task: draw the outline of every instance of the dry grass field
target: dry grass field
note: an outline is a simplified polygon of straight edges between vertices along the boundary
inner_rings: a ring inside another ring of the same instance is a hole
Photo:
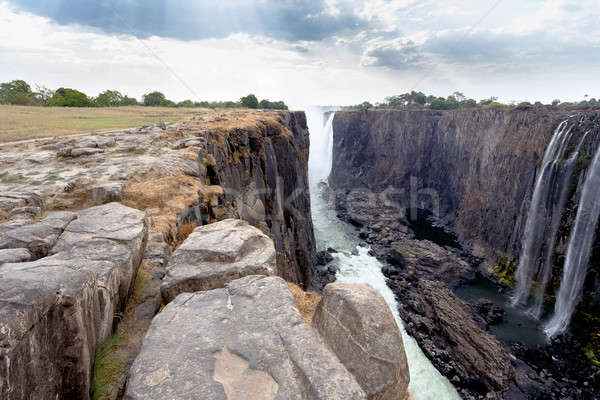
[[[201,111],[199,109],[133,106],[109,108],[74,108],[18,106],[0,105],[0,143],[44,137],[56,136],[84,132],[94,132],[114,129],[134,127],[159,122],[171,123],[181,119],[188,115]]]

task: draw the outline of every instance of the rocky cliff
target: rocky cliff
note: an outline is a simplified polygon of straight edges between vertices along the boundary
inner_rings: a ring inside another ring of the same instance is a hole
[[[497,109],[453,111],[357,111],[336,113],[333,123],[334,136],[333,165],[330,181],[332,187],[340,189],[367,188],[378,192],[391,187],[407,206],[420,207],[436,212],[458,235],[462,243],[472,248],[475,254],[495,258],[500,254],[518,258],[527,211],[540,161],[557,125],[569,115],[581,113],[597,114],[598,110],[567,110],[549,107],[508,110]]]
[[[509,386],[512,367],[508,367],[500,380],[494,378],[490,368],[473,367],[468,361],[468,346],[456,345],[456,341],[443,342],[452,335],[439,333],[454,329],[434,312],[427,318],[427,307],[436,308],[452,301],[455,309],[460,303],[460,299],[449,297],[443,301],[436,300],[445,288],[433,285],[435,295],[423,297],[423,290],[416,286],[425,279],[436,280],[451,288],[473,277],[475,268],[483,260],[479,271],[508,286],[515,285],[515,270],[520,254],[534,189],[546,149],[562,121],[568,120],[562,158],[556,157],[556,178],[549,179],[549,190],[543,207],[559,210],[560,223],[556,243],[543,239],[542,247],[552,255],[551,281],[544,294],[544,313],[549,316],[553,313],[554,297],[560,285],[566,250],[584,184],[600,140],[598,108],[564,109],[553,107],[442,111],[398,111],[382,110],[337,112],[333,121],[333,167],[328,183],[335,190],[337,215],[360,228],[360,235],[371,247],[371,253],[388,264],[383,270],[400,303],[406,303],[400,311],[411,332],[439,369],[456,384],[466,398],[483,392],[469,383],[469,376],[488,376],[500,393],[520,393],[516,398],[554,397],[568,392],[574,395],[593,396],[585,384],[589,378],[599,376],[589,365],[576,368],[565,367],[553,371],[558,380],[576,382],[580,385],[567,385],[546,379],[548,365],[538,361],[548,354],[566,366],[586,357],[597,362],[600,351],[600,242],[597,233],[581,299],[571,322],[571,332],[578,343],[565,353],[557,342],[541,350],[531,349],[537,356],[513,362],[516,378]],[[473,332],[462,331],[484,357],[497,353],[481,339],[482,335],[470,321],[479,317],[465,313],[464,320],[474,327]],[[564,190],[560,187],[565,164],[574,165],[572,176]],[[443,247],[444,258],[431,257],[436,246],[422,239],[431,240]],[[474,268],[458,268],[462,263],[453,256],[459,256]],[[446,362],[460,366],[453,374],[448,372]],[[441,325],[423,338],[424,327]],[[568,199],[562,208],[559,198],[563,190]],[[509,343],[504,343],[504,351],[516,353]],[[449,350],[450,360],[438,354]],[[522,371],[538,371],[527,376]]]
[[[315,243],[310,208],[310,200],[308,186],[308,165],[309,135],[304,112],[282,112],[274,117],[257,119],[245,126],[227,130],[213,130],[207,133],[204,148],[201,152],[201,171],[206,183],[220,186],[224,192],[219,198],[219,207],[206,210],[212,218],[234,217],[243,219],[271,234],[275,242],[278,258],[279,274],[288,281],[308,285],[311,278],[311,270],[315,257]]]

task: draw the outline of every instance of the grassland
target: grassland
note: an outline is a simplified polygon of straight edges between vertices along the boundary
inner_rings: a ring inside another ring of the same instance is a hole
[[[75,133],[101,131],[114,129],[134,127],[159,122],[171,123],[179,120],[188,115],[200,111],[196,109],[134,106],[109,108],[72,108],[16,106],[0,105],[0,143],[44,137],[58,136]]]

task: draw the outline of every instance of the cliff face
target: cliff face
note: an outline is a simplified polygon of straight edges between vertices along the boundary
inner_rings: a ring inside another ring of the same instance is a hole
[[[514,272],[520,255],[526,222],[538,173],[546,150],[559,124],[566,119],[571,130],[565,142],[564,156],[558,162],[558,170],[563,170],[568,159],[575,158],[574,171],[567,187],[567,200],[561,213],[557,239],[552,252],[551,281],[543,295],[543,312],[552,316],[556,295],[561,283],[566,250],[574,223],[586,176],[600,140],[598,123],[600,112],[599,108],[563,109],[552,107],[506,110],[408,111],[356,111],[336,113],[333,123],[334,138],[333,167],[329,180],[331,185],[347,201],[352,197],[342,194],[361,189],[379,194],[378,198],[389,202],[397,209],[395,222],[403,222],[402,210],[406,207],[428,209],[438,216],[435,222],[446,226],[456,233],[463,248],[486,260],[487,266],[504,283],[514,285]],[[600,318],[600,228],[596,235],[581,297],[570,324],[570,330],[585,347],[586,355],[593,360],[600,358]],[[546,184],[550,187],[544,207],[554,209],[559,202],[560,182],[551,179]],[[381,234],[366,229],[364,236],[376,243]],[[385,258],[387,242],[379,240]],[[547,233],[550,221],[537,223],[544,225]],[[546,235],[541,245],[549,246]]]
[[[203,214],[205,219],[241,218],[269,233],[274,240],[278,255],[277,262],[280,275],[288,281],[308,285],[315,256],[315,242],[310,214],[310,201],[308,185],[308,165],[309,135],[304,112],[282,112],[254,121],[254,125],[226,130],[214,130],[207,133],[205,147],[201,154],[201,175],[207,184],[221,186],[223,194],[218,197],[218,204],[209,205]]]
[[[537,169],[554,131],[560,122],[578,111],[549,108],[531,109],[509,110],[417,111],[359,111],[336,113],[333,123],[334,135],[333,165],[329,183],[336,189],[366,188],[378,192],[390,187],[404,205],[429,209],[435,213],[457,233],[462,243],[471,248],[475,254],[493,260],[505,255],[513,259],[518,258],[522,236]]]

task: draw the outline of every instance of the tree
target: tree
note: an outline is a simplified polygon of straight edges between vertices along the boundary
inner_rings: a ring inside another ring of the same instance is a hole
[[[54,95],[48,102],[48,106],[69,107],[86,107],[93,106],[92,101],[83,93],[74,89],[66,88],[59,88],[54,94]]]
[[[194,102],[191,100],[185,100],[178,103],[177,102],[177,107],[190,108],[194,107]]]
[[[561,103],[560,99],[554,99],[551,104],[554,106],[556,106],[560,104]]]
[[[239,99],[243,107],[247,108],[256,109],[260,106],[258,100],[254,94],[250,94],[246,96]]]
[[[113,90],[106,90],[98,95],[94,101],[96,106],[103,107],[113,107],[122,105],[124,97],[119,91]]]
[[[29,84],[22,80],[13,80],[13,81],[0,84],[0,104],[28,105],[35,104],[37,101],[36,95],[32,92]]]
[[[466,100],[466,96],[461,92],[455,91],[452,95],[458,102],[462,102]]]
[[[266,99],[262,99],[259,105],[261,109],[270,109],[287,110],[288,108],[286,104],[282,101],[276,101],[272,102]],[[253,107],[248,107],[251,108]]]
[[[121,102],[121,105],[125,106],[132,105],[138,105],[138,103],[137,99],[126,96],[124,96]]]
[[[143,96],[143,104],[146,106],[161,106],[166,100],[166,98],[164,94],[160,92],[156,91],[150,93]]]
[[[358,109],[361,110],[367,110],[371,108],[373,108],[373,106],[370,102],[366,101],[357,106]]]
[[[36,92],[35,94],[37,98],[42,105],[47,105],[49,100],[53,97],[54,93],[54,91],[42,85],[36,85]]]

